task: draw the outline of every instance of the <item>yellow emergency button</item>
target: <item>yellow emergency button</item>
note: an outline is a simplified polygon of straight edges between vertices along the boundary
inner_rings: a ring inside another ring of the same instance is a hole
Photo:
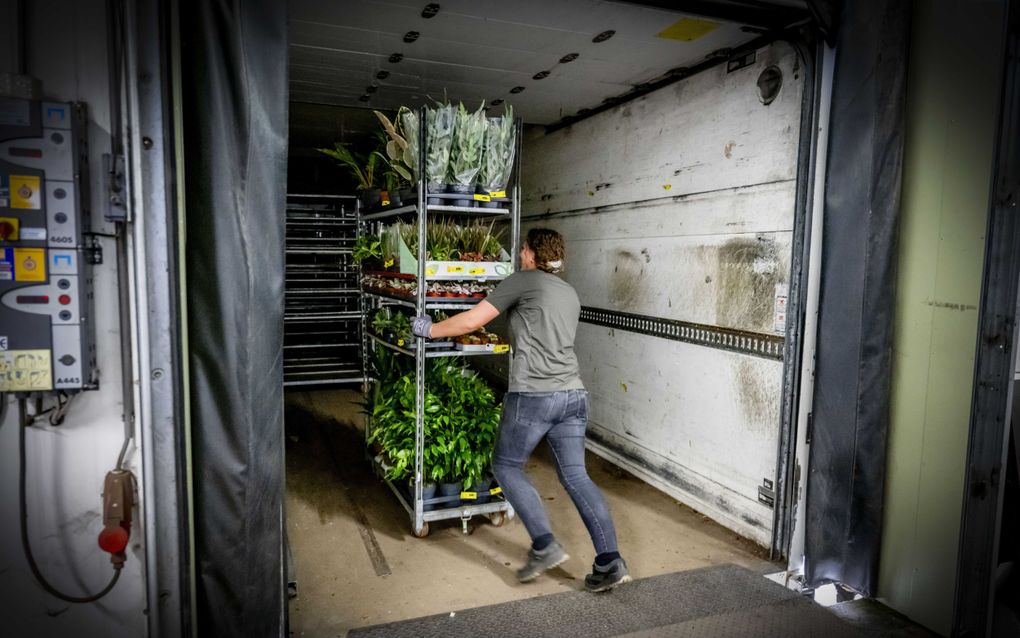
[[[44,249],[15,248],[14,251],[15,281],[33,281],[40,282],[46,280],[46,270],[45,253]]]

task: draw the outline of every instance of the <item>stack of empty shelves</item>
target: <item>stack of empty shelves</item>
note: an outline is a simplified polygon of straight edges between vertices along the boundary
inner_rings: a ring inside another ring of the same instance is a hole
[[[351,257],[357,233],[356,199],[351,196],[290,194],[287,198],[286,234],[284,377],[286,386],[360,383],[363,379],[361,360],[359,272]]]

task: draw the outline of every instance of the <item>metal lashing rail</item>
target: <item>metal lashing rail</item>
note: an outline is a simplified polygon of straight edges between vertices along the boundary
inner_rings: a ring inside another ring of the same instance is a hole
[[[581,310],[580,320],[585,323],[709,347],[780,361],[783,359],[784,336],[740,330],[721,327],[583,306]]]

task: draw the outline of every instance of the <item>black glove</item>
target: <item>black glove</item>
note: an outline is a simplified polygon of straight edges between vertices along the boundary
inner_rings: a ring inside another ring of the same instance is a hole
[[[431,317],[426,315],[415,317],[412,323],[412,331],[416,336],[431,339],[431,331],[433,323]]]

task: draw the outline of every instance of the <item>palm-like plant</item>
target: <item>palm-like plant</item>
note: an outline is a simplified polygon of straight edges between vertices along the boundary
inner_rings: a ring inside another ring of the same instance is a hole
[[[377,187],[376,170],[380,154],[374,151],[365,156],[357,155],[343,143],[336,142],[333,149],[320,148],[316,150],[336,160],[348,170],[356,182],[356,189],[360,191]]]
[[[513,164],[516,147],[516,128],[513,121],[513,110],[508,104],[504,116],[497,118],[491,118],[487,120],[484,138],[484,150],[478,182],[483,189],[490,192],[503,191],[508,183]]]

